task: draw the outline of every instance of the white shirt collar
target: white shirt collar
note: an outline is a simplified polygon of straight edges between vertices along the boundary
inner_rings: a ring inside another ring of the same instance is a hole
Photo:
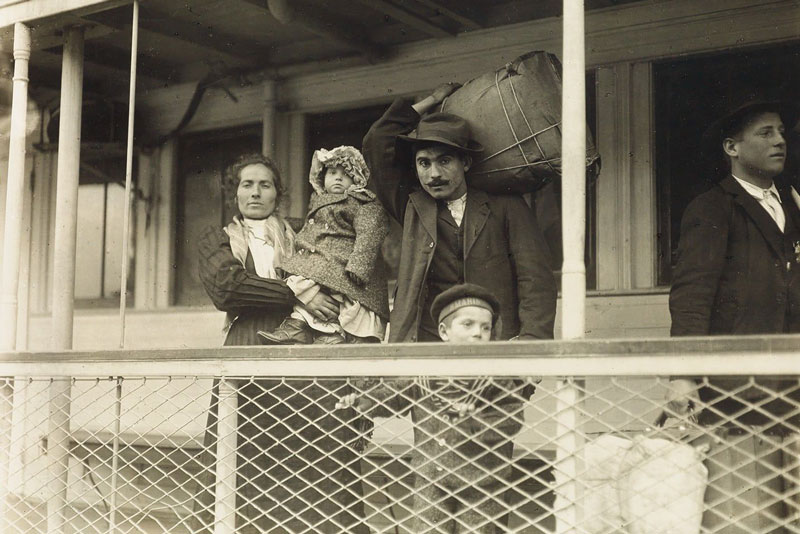
[[[758,199],[764,199],[768,197],[771,192],[778,200],[778,201],[782,203],[780,196],[773,181],[770,187],[765,189],[751,183],[743,180],[732,174],[733,178],[752,196]]]
[[[460,198],[452,200],[447,200],[446,203],[448,209],[457,225],[460,227],[462,222],[465,210],[466,198],[466,191]]]

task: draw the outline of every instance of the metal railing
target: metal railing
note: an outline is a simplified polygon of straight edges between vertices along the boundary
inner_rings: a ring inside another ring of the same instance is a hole
[[[510,343],[457,346],[438,344],[385,346],[255,348],[0,355],[1,386],[14,390],[2,412],[11,415],[2,531],[10,533],[303,532],[570,532],[581,533],[800,532],[800,474],[798,436],[800,412],[800,337],[767,337],[637,341]],[[665,411],[665,395],[674,376],[691,376],[699,386],[692,417],[676,414],[661,427],[654,424]]]

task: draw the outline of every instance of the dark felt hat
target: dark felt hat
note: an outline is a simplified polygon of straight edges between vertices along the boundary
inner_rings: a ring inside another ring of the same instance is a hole
[[[754,92],[749,92],[742,95],[734,96],[730,98],[724,98],[720,101],[718,118],[712,122],[703,134],[703,142],[706,148],[711,153],[717,150],[721,150],[721,144],[722,140],[734,133],[741,125],[742,120],[752,113],[757,112],[775,112],[779,114],[786,130],[791,130],[795,125],[800,117],[800,107],[796,103],[785,100],[769,98],[762,94]]]
[[[439,143],[470,152],[483,152],[483,146],[472,138],[471,130],[467,121],[456,115],[445,112],[436,112],[424,116],[419,122],[416,129],[406,135],[398,135],[397,140],[400,144],[424,142],[432,142]]]
[[[496,322],[500,312],[500,306],[499,302],[493,294],[488,290],[479,285],[468,283],[456,285],[451,287],[439,294],[434,300],[431,307],[431,315],[435,322],[439,323],[449,315],[458,309],[468,306],[476,306],[484,308],[492,312],[493,318],[493,323]]]

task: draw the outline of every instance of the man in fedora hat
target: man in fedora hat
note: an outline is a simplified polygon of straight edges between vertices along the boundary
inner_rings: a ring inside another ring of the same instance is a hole
[[[800,211],[792,199],[790,189],[773,180],[783,171],[787,152],[785,130],[793,127],[798,118],[798,108],[788,103],[759,99],[750,95],[723,113],[706,131],[703,142],[725,158],[729,173],[708,191],[693,199],[683,215],[678,253],[669,300],[673,336],[788,333],[800,331]],[[775,502],[770,492],[780,493],[778,476],[753,489],[748,478],[730,476],[748,462],[771,463],[775,446],[787,432],[797,431],[797,417],[789,415],[800,399],[797,380],[753,378],[708,378],[700,388],[694,380],[672,379],[667,396],[667,410],[674,415],[698,415],[699,421],[714,438],[707,453],[710,485],[706,494],[707,510],[702,520],[705,529],[723,532],[774,532],[767,527],[781,522],[784,512],[765,502]]]
[[[548,249],[533,213],[520,197],[493,195],[469,187],[465,175],[483,147],[472,138],[467,121],[450,113],[434,112],[425,116],[460,86],[446,83],[415,105],[405,100],[396,100],[364,137],[363,152],[373,177],[372,185],[388,213],[402,225],[403,230],[396,296],[390,318],[390,342],[439,340],[437,325],[428,313],[435,298],[448,287],[466,282],[479,283],[496,296],[501,304],[499,340],[517,337],[523,339],[552,338],[556,303],[556,289]]]

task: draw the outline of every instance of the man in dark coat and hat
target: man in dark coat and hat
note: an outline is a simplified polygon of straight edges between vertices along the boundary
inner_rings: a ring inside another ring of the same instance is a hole
[[[785,130],[793,128],[798,118],[797,106],[747,95],[730,107],[706,131],[703,142],[725,158],[729,173],[709,190],[692,200],[682,217],[680,241],[670,296],[671,335],[762,334],[800,332],[800,211],[791,196],[791,188],[773,180],[783,171],[787,153]],[[785,399],[800,401],[797,379],[708,379],[700,389],[693,380],[673,379],[667,398],[669,413],[686,414],[698,407],[700,423],[716,436],[708,455],[709,480],[713,481],[706,494],[708,509],[702,521],[706,528],[717,531],[724,524],[725,532],[773,531],[764,528],[785,513],[763,504],[773,498],[758,487],[750,491],[753,481],[731,476],[754,456],[757,462],[767,462],[780,438],[761,439],[765,435],[776,436],[797,430],[795,418],[787,416],[795,407]],[[727,496],[747,493],[748,497],[737,500]],[[774,477],[774,485],[780,485],[780,477]],[[773,481],[764,481],[760,486],[772,485]]]
[[[437,112],[423,116],[459,87],[455,83],[439,86],[429,97],[413,105],[407,100],[397,100],[371,128],[364,139],[363,152],[373,177],[371,184],[387,212],[402,225],[403,231],[396,295],[390,318],[389,342],[439,341],[437,325],[428,313],[435,298],[448,287],[465,282],[478,283],[495,295],[501,304],[500,316],[502,323],[498,338],[543,339],[552,338],[557,294],[549,252],[533,213],[521,197],[488,194],[468,186],[465,175],[482,148],[472,137],[467,122],[454,114]]]

